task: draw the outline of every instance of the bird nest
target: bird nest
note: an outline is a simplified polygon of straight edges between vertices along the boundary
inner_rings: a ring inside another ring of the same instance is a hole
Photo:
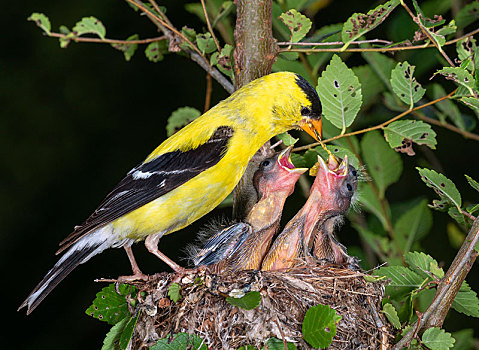
[[[205,271],[183,277],[181,281],[181,299],[174,303],[168,296],[169,285],[177,276],[173,274],[162,273],[157,275],[149,281],[136,286],[148,293],[142,304],[143,311],[138,320],[133,339],[133,349],[140,349],[153,345],[159,339],[181,332],[197,335],[202,338],[210,349],[236,349],[249,344],[261,349],[268,339],[272,337],[296,343],[298,349],[309,349],[313,348],[302,338],[302,322],[306,311],[313,305],[322,304],[328,305],[343,317],[337,324],[337,333],[328,349],[388,349],[393,332],[381,311],[381,301],[384,291],[384,282],[366,282],[363,273],[337,267],[308,264],[284,271],[240,271],[232,273],[215,275]],[[252,310],[241,309],[228,303],[225,296],[244,293],[250,291],[260,291],[262,298],[259,306]]]

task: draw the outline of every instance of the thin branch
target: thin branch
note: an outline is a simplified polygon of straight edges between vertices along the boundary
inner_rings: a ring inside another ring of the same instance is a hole
[[[147,44],[153,42],[164,40],[167,39],[165,35],[159,37],[146,39],[132,40],[128,40],[106,39],[97,38],[83,37],[72,37],[65,34],[60,33],[50,32],[49,36],[57,38],[63,38],[71,40],[75,42],[103,43],[110,44]]]
[[[214,41],[218,51],[220,52],[221,50],[218,40],[215,35],[211,24],[210,22],[208,13],[206,7],[205,0],[201,0],[201,3],[203,10],[207,26],[210,33]]]
[[[409,109],[398,115],[382,123],[375,126],[335,136],[325,140],[321,143],[326,143],[345,137],[353,136],[375,130],[382,129],[391,123],[405,116],[429,106],[437,103],[451,97],[455,94],[456,90],[453,90],[452,92],[444,96],[432,101],[426,103],[420,106],[414,107],[413,109]],[[295,148],[292,152],[297,152],[306,150],[315,147],[321,144],[319,142],[313,143],[308,145]]]
[[[426,116],[422,114],[415,114],[418,118],[428,123],[445,128],[452,131],[457,133],[468,139],[473,139],[471,140],[479,141],[479,135],[461,129],[453,125],[448,123],[444,123],[440,121]]]
[[[288,46],[292,45],[303,46],[325,46],[340,45],[344,45],[344,43],[340,41],[335,41],[337,42],[278,42],[277,45],[280,46]],[[392,42],[387,40],[379,39],[372,39],[370,40],[354,41],[349,44],[351,45],[358,44],[373,43],[382,43],[387,45],[391,45],[395,43]]]
[[[404,2],[405,1],[401,0],[401,4],[406,10],[416,24],[420,27],[421,31],[425,34],[438,50],[441,54],[452,67],[456,67],[452,61],[444,51],[441,47],[431,35],[427,28],[424,27],[419,18],[419,16],[415,16],[409,8]]]
[[[296,48],[283,48],[279,49],[279,52],[302,52],[309,53],[320,52],[391,52],[422,49],[434,47],[436,46],[432,43],[427,44],[406,46],[393,47],[373,48],[349,48],[343,51],[341,51],[341,47],[335,48],[312,48],[308,49]],[[446,42],[443,46],[452,45],[459,41],[472,36],[479,33],[479,28],[457,38],[453,39]],[[316,44],[320,44],[324,45],[324,43],[314,43]],[[295,45],[299,43],[294,43]]]
[[[204,61],[200,55],[199,55],[195,52],[190,52],[190,56],[191,60],[195,62],[199,65],[215,79],[228,93],[232,94],[234,91],[234,87],[232,83],[220,72],[216,69],[210,66],[209,63]]]
[[[212,87],[212,81],[211,76],[208,72],[206,75],[206,91],[204,108],[204,112],[207,112],[210,108],[211,101]]]
[[[438,286],[436,294],[432,302],[422,316],[412,327],[410,331],[391,349],[394,350],[399,350],[408,344],[416,336],[418,332],[430,327],[436,327],[441,326],[453,301],[464,281],[466,276],[470,270],[476,259],[477,255],[475,248],[479,241],[479,218],[476,218],[471,229],[468,234],[454,260],[444,277],[441,280]]]

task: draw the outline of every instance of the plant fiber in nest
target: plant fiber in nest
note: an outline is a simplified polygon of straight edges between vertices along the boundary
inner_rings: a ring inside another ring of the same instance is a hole
[[[252,345],[261,349],[269,338],[274,337],[296,343],[297,349],[313,349],[302,337],[302,322],[306,311],[313,305],[322,304],[328,305],[343,317],[337,324],[337,333],[328,349],[387,349],[392,339],[393,331],[381,312],[381,301],[384,291],[384,282],[366,282],[363,273],[342,268],[308,264],[284,271],[240,271],[233,273],[215,275],[204,271],[184,277],[181,281],[181,299],[175,303],[168,298],[168,287],[176,275],[164,273],[156,275],[148,282],[134,284],[148,293],[140,307],[140,314],[133,338],[133,349],[141,349],[155,344],[157,340],[181,332],[198,335],[204,340],[209,349],[237,349],[241,346]],[[249,291],[260,291],[262,298],[259,306],[252,310],[241,309],[228,303],[225,297],[234,293],[240,294]]]

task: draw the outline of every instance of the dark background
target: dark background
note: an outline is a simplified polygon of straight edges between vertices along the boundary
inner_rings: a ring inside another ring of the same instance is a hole
[[[3,299],[7,306],[6,323],[2,348],[23,349],[93,349],[101,347],[102,341],[111,326],[88,317],[84,312],[103,285],[92,282],[95,278],[116,276],[130,273],[129,263],[123,250],[111,249],[78,268],[60,284],[30,316],[15,311],[27,295],[56,261],[55,253],[58,243],[89,215],[108,192],[130,169],[145,158],[165,137],[166,120],[173,110],[186,105],[202,110],[205,96],[205,73],[197,65],[178,55],[167,55],[161,63],[151,63],[143,56],[144,47],[140,47],[131,62],[126,62],[122,54],[108,45],[73,43],[66,49],[61,49],[56,39],[44,37],[34,23],[26,20],[32,12],[43,12],[51,19],[53,32],[62,24],[71,28],[81,17],[93,15],[105,24],[108,38],[122,39],[137,32],[142,39],[157,36],[156,28],[144,17],[139,16],[125,2],[109,0],[88,2],[42,1],[13,2],[5,9],[2,21],[3,44],[0,50],[0,147],[1,162],[0,221],[2,232],[0,239],[1,259],[3,274]],[[435,154],[440,159],[446,175],[455,181],[464,197],[478,203],[479,196],[466,185],[463,173],[479,179],[477,162],[478,144],[436,127],[438,134],[438,148]],[[446,214],[434,212],[435,226],[423,245],[427,252],[448,266],[455,254],[448,241],[445,226],[450,221]],[[194,236],[199,227],[212,217],[229,215],[229,210],[217,210],[193,227],[163,238],[159,248],[178,262],[185,255],[181,250]],[[372,6],[372,1],[341,1],[341,10],[333,4],[318,13],[317,23],[328,24],[345,21],[352,12],[364,12]],[[388,191],[388,198],[402,200],[412,198],[421,193],[432,199],[434,194],[415,178],[404,174],[400,181]],[[182,1],[167,1],[168,14],[178,28],[185,24],[202,31],[203,26],[194,16],[184,11]],[[168,268],[138,243],[134,248],[140,267],[147,273],[162,271]],[[477,319],[467,318],[453,312],[445,325],[449,331],[478,327]],[[340,236],[344,243],[356,242],[355,233],[346,226]],[[214,83],[213,104],[226,97],[226,93]],[[474,289],[479,290],[476,266],[467,279]],[[416,166],[414,159],[403,156],[405,171]],[[290,207],[286,215],[291,218],[295,209]]]

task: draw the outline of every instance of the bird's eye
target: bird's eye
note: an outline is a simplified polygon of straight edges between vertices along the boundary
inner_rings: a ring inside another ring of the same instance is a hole
[[[353,170],[352,173],[353,176],[357,176],[357,171],[355,170]]]
[[[351,184],[348,183],[347,186],[348,191],[352,191],[352,188]]]
[[[271,163],[271,161],[269,160],[264,160],[263,162],[262,160],[261,167],[262,167],[264,168],[270,165]]]
[[[306,116],[310,115],[311,113],[311,109],[307,107],[303,106],[301,109],[301,115]]]

